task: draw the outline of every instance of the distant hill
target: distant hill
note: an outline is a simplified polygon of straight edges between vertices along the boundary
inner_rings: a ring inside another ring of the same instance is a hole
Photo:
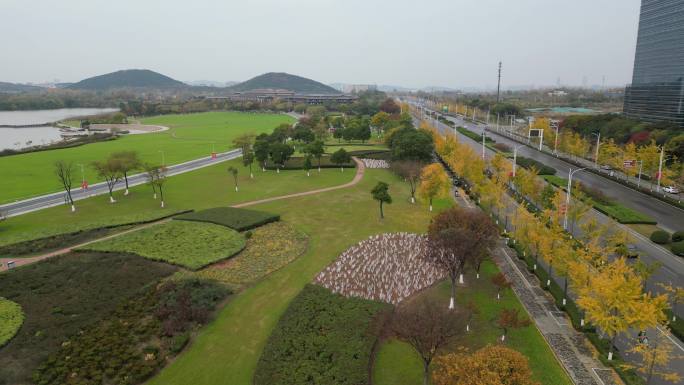
[[[339,94],[339,91],[322,83],[306,78],[285,73],[278,73],[272,72],[257,76],[251,79],[228,88],[232,91],[247,91],[259,89],[283,89],[299,93],[328,94]]]
[[[71,85],[67,88],[77,89],[94,90],[103,90],[121,88],[152,88],[157,89],[187,87],[186,84],[156,72],[150,70],[140,69],[131,69],[127,70],[122,70],[85,79]]]
[[[37,91],[43,90],[43,88],[41,87],[30,85],[21,84],[4,82],[0,82],[0,93],[19,93]]]

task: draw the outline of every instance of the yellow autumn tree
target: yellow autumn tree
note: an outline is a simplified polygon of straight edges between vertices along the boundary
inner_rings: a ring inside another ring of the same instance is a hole
[[[470,354],[464,351],[441,356],[436,359],[436,368],[433,373],[432,377],[434,385],[540,385],[532,379],[532,372],[527,358],[517,351],[507,347],[498,345],[489,345]]]
[[[642,277],[635,273],[626,262],[624,258],[618,258],[589,276],[587,285],[578,285],[578,295],[577,304],[585,313],[588,321],[599,328],[610,338],[610,344],[608,359],[612,360],[615,340],[617,336],[631,329],[642,330],[654,327],[664,320],[664,311],[667,306],[667,295],[655,295],[643,293],[643,282]]]
[[[658,377],[668,382],[677,383],[682,380],[682,377],[668,366],[669,362],[682,360],[684,357],[674,349],[674,345],[667,337],[668,330],[666,325],[662,325],[654,333],[645,340],[638,343],[628,351],[638,356],[637,365],[630,365],[646,377],[646,384],[649,385],[654,377]]]
[[[448,196],[450,184],[448,176],[441,165],[437,163],[433,163],[424,167],[421,173],[421,180],[418,191],[420,195],[429,201],[429,210],[432,211],[433,207],[433,199],[440,198]]]

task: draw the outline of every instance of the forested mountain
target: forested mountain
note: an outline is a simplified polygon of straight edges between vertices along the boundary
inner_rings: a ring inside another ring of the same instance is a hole
[[[43,88],[36,86],[21,84],[12,83],[4,82],[0,82],[0,93],[19,93],[26,92],[39,91],[43,89]]]
[[[156,72],[150,70],[140,69],[130,69],[128,70],[122,70],[85,79],[73,84],[68,87],[72,89],[95,90],[99,91],[104,90],[122,88],[149,88],[158,89],[187,87],[186,84]]]
[[[246,91],[258,89],[283,89],[293,91],[297,93],[332,94],[339,94],[340,92],[333,88],[322,83],[306,78],[285,73],[280,73],[272,72],[257,76],[251,79],[228,88],[232,91]]]

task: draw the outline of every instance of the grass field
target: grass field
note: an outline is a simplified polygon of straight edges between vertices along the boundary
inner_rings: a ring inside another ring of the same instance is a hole
[[[474,351],[488,344],[497,344],[502,332],[495,324],[498,313],[504,308],[520,309],[523,314],[527,314],[518,299],[509,288],[502,292],[502,300],[496,301],[496,289],[489,279],[499,271],[493,262],[485,262],[482,267],[480,280],[476,279],[473,273],[466,275],[466,286],[457,288],[457,303],[464,307],[470,300],[475,303],[479,311],[471,324],[471,331],[465,338],[456,341],[452,349],[458,346],[464,346]],[[508,331],[506,346],[517,350],[528,357],[536,380],[545,385],[571,385],[571,381],[556,359],[543,337],[535,326],[532,325],[521,329]],[[422,372],[422,362],[406,343],[390,340],[381,346],[379,358],[374,367],[374,384],[412,385],[416,383],[413,379],[420,376]],[[444,281],[419,295],[435,297],[448,304],[450,293],[450,282]],[[398,375],[410,370],[414,372],[406,375]]]
[[[344,184],[354,178],[353,170],[342,173],[334,169],[312,172],[309,178],[304,171],[282,171],[278,174],[273,171],[256,171],[254,180],[250,178],[238,159],[169,178],[164,190],[166,209],[159,208],[159,201],[152,198],[152,190],[147,186],[137,186],[131,189],[130,195],[124,197],[122,192],[115,192],[117,203],[111,205],[105,195],[76,202],[77,212],[72,214],[66,206],[60,206],[42,210],[10,218],[0,223],[0,245],[13,243],[41,237],[114,223],[126,223],[134,218],[160,216],[187,209],[197,210],[214,207],[231,205],[236,203]],[[225,169],[231,165],[239,168],[241,172],[239,176],[240,192],[235,192],[232,178]]]
[[[84,250],[111,252],[132,253],[148,259],[165,262],[195,270],[223,259],[233,256],[244,248],[245,240],[241,234],[233,230],[217,224],[186,221],[171,221],[84,246]]]
[[[3,187],[0,191],[0,204],[15,200],[60,190],[61,186],[53,172],[53,163],[59,159],[85,165],[85,176],[90,184],[98,181],[96,174],[89,166],[91,162],[101,159],[116,151],[136,150],[144,161],[158,164],[162,162],[162,150],[166,164],[173,164],[209,155],[212,150],[212,144],[217,152],[222,152],[232,148],[232,140],[241,134],[269,132],[280,123],[293,122],[293,118],[286,115],[268,114],[255,114],[235,112],[210,112],[197,114],[177,115],[167,115],[143,119],[141,123],[146,124],[169,126],[169,130],[157,133],[125,136],[116,140],[90,144],[74,148],[37,152],[12,156],[0,157],[0,178],[3,182]],[[81,178],[80,167],[76,166],[74,178],[77,187]]]
[[[22,311],[21,306],[16,303],[1,297],[0,298],[0,347],[4,346],[18,331],[24,320],[24,315]]]
[[[420,233],[425,231],[431,217],[425,205],[411,205],[406,199],[409,195],[408,186],[386,170],[366,170],[366,175],[361,183],[348,189],[264,204],[254,207],[260,210],[280,213],[283,221],[294,224],[310,237],[309,248],[304,255],[236,296],[200,334],[188,350],[149,383],[153,385],[160,384],[168,385],[192,383],[200,385],[221,383],[229,378],[235,384],[251,384],[260,353],[278,320],[294,297],[320,271],[351,245],[374,234],[403,231]],[[562,369],[543,343],[535,328],[528,334],[518,331],[511,332],[513,343],[518,343],[526,338],[534,338],[527,348],[531,351],[542,349],[533,358],[542,357],[536,369],[542,368],[552,376],[564,378]],[[390,193],[394,198],[394,203],[386,205],[384,221],[379,219],[377,204],[370,197],[370,190],[379,180],[390,183]],[[439,209],[451,204],[447,199],[434,205]],[[491,332],[486,338],[496,338],[495,332]],[[478,294],[492,298],[489,292]]]

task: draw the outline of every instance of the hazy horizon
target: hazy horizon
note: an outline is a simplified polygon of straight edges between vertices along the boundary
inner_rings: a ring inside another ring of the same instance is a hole
[[[640,1],[579,0],[571,3],[528,0],[513,2],[497,0],[450,2],[446,0],[430,0],[418,4],[413,2],[309,0],[255,0],[247,3],[215,4],[205,0],[188,2],[155,0],[142,3],[126,0],[117,2],[64,0],[59,2],[3,0],[0,10],[0,34],[14,37],[3,44],[4,60],[0,62],[0,81],[20,83],[70,82],[123,69],[138,68],[150,69],[179,80],[242,81],[266,72],[285,72],[327,83],[364,83],[408,87],[495,88],[497,63],[503,61],[503,88],[526,86],[550,86],[558,83],[567,86],[601,85],[620,86],[631,82]]]

